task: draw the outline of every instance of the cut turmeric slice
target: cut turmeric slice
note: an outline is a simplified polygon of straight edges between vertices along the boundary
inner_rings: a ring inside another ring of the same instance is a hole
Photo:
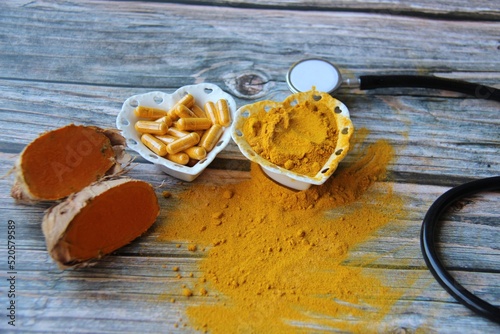
[[[42,227],[49,253],[62,269],[74,266],[85,266],[129,243],[141,235],[152,226],[160,212],[158,201],[153,187],[147,182],[126,178],[98,182],[85,188],[81,191],[70,196],[63,202],[49,209],[44,216]]]
[[[11,191],[11,195],[18,200],[31,201],[58,200],[78,191],[103,177],[107,174],[117,173],[118,158],[123,152],[125,140],[117,131],[105,130],[92,126],[79,126],[71,124],[66,126],[43,134],[28,145],[22,152],[16,164],[16,179]]]

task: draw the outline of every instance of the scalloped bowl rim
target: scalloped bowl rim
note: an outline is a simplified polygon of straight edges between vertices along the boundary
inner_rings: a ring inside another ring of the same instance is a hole
[[[146,160],[156,165],[165,173],[185,181],[192,181],[203,172],[203,171],[228,144],[231,141],[230,126],[226,127],[219,141],[213,149],[207,153],[206,158],[199,161],[193,167],[178,164],[167,159],[157,155],[149,149],[141,142],[140,137],[134,126],[135,122],[140,119],[134,113],[134,109],[139,105],[158,108],[168,110],[185,95],[189,93],[194,96],[196,102],[199,106],[203,106],[207,101],[211,101],[215,102],[220,99],[226,99],[231,113],[232,120],[234,120],[236,108],[236,103],[232,96],[225,92],[215,84],[207,83],[201,83],[199,84],[182,86],[173,93],[167,93],[159,91],[153,91],[142,94],[133,95],[125,100],[119,113],[116,120],[116,125],[126,139],[127,147],[135,151]]]
[[[336,169],[340,161],[344,158],[348,151],[350,145],[349,141],[354,129],[350,116],[348,108],[340,101],[325,93],[315,92],[304,92],[290,95],[283,102],[267,101],[262,101],[240,107],[236,112],[231,131],[231,136],[239,148],[243,155],[251,161],[259,164],[265,173],[271,178],[277,182],[287,187],[298,190],[306,190],[312,185],[321,185],[331,176]],[[315,94],[329,99],[334,106],[331,110],[335,115],[339,135],[334,152],[316,175],[313,177],[293,172],[270,162],[262,157],[253,150],[246,140],[242,130],[245,121],[248,117],[262,108],[269,109],[296,100],[301,100],[308,96],[307,94]],[[340,112],[335,112],[336,106]]]

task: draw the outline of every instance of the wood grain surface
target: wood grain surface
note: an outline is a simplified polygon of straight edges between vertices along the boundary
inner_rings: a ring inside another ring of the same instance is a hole
[[[163,267],[180,265],[193,282],[200,277],[201,253],[188,252],[183,241],[158,242],[155,229],[90,268],[60,271],[47,253],[40,223],[48,204],[18,205],[9,195],[13,177],[9,174],[21,150],[41,133],[71,123],[113,128],[122,104],[129,96],[155,90],[171,92],[184,85],[205,82],[214,83],[235,97],[238,106],[264,99],[282,100],[289,94],[284,77],[291,64],[305,57],[322,57],[337,64],[346,78],[375,73],[427,74],[476,82],[500,88],[500,5],[498,1],[354,1],[164,1],[12,1],[0,2],[0,174],[5,176],[0,179],[0,264],[0,332],[91,333],[161,333],[194,332],[193,328],[177,325],[188,322],[184,309],[200,301],[195,297],[175,303],[164,302],[171,297],[179,297],[180,283],[174,272]],[[493,101],[478,100],[455,93],[423,89],[383,89],[363,92],[355,88],[342,88],[336,96],[348,106],[356,129],[368,129],[367,144],[384,138],[395,148],[397,157],[390,165],[388,179],[382,183],[392,186],[396,194],[404,199],[407,216],[376,231],[370,239],[351,251],[346,263],[360,267],[405,293],[379,327],[385,332],[410,333],[499,333],[500,326],[472,313],[444,291],[427,270],[420,251],[419,236],[422,220],[430,204],[447,189],[473,179],[500,175],[500,105]],[[464,285],[491,303],[500,305],[500,231],[498,225],[499,193],[490,192],[476,195],[459,202],[445,217],[439,242],[443,260]],[[232,142],[194,183],[230,183],[248,179],[250,164]],[[15,329],[7,323],[7,221],[16,221],[17,316]],[[156,167],[138,156],[129,175],[179,192],[192,186],[160,172]],[[397,277],[415,274],[411,287]],[[161,201],[163,220],[169,209],[168,201]],[[343,164],[350,164],[356,157],[348,155]],[[376,260],[366,264],[367,255]]]

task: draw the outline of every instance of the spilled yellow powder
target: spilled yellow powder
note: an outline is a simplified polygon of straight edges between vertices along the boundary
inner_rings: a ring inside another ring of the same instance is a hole
[[[393,157],[393,149],[386,141],[379,141],[365,149],[353,148],[354,163],[342,166],[323,186],[315,186],[305,191],[297,192],[278,185],[266,177],[257,165],[253,165],[250,179],[238,184],[219,186],[195,185],[179,195],[180,203],[159,229],[161,241],[184,240],[207,248],[208,253],[201,263],[205,291],[212,296],[220,296],[217,300],[189,307],[187,311],[192,327],[214,333],[287,333],[324,330],[363,331],[373,327],[373,323],[385,316],[401,294],[385,285],[378,279],[365,274],[361,268],[342,264],[350,249],[370,237],[374,231],[390,222],[402,214],[403,202],[393,194],[389,184],[379,184],[385,191],[374,191],[370,189],[375,181],[384,179],[387,165]],[[359,141],[367,134],[360,131]]]

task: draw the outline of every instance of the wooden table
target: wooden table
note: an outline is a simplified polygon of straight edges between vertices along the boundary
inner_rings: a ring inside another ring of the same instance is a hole
[[[155,90],[171,92],[183,85],[205,82],[215,83],[235,97],[238,106],[262,99],[282,99],[288,94],[284,75],[291,64],[305,57],[321,57],[337,63],[345,77],[376,73],[427,74],[476,82],[500,88],[500,3],[496,1],[414,1],[410,3],[359,1],[248,1],[244,0],[171,2],[105,1],[33,1],[11,0],[0,3],[0,169],[2,176],[8,173],[22,149],[41,133],[71,123],[112,127],[124,100],[129,96]],[[426,268],[419,246],[420,225],[428,208],[437,197],[451,187],[475,179],[499,175],[500,159],[499,102],[472,99],[456,93],[422,89],[384,89],[367,92],[345,87],[336,96],[349,107],[355,127],[369,129],[368,142],[386,138],[396,149],[397,158],[390,164],[387,182],[406,202],[407,218],[384,228],[352,252],[351,258],[370,253],[379,260],[371,264],[389,276],[394,274],[419,276],[407,289],[411,291],[383,320],[389,332],[498,333],[500,326],[469,311],[443,290]],[[191,299],[172,304],[158,299],[168,284],[174,284],[176,274],[161,267],[174,262],[196,272],[200,258],[173,243],[159,243],[151,232],[105,259],[94,268],[60,271],[47,253],[40,223],[47,205],[21,206],[10,197],[11,175],[0,179],[1,196],[0,332],[160,333],[194,331],[192,327],[175,327]],[[485,193],[467,199],[447,219],[440,242],[446,263],[467,287],[493,304],[500,305],[500,257],[498,219],[499,194]],[[249,164],[232,142],[194,183],[226,182],[224,178],[247,178]],[[16,224],[15,328],[8,324],[8,298],[7,229],[9,219]],[[130,176],[158,185],[165,182],[182,190],[192,186],[163,174],[147,161],[138,158]],[[166,214],[166,201],[162,201],[162,219]],[[224,170],[229,166],[239,166],[236,171]]]

